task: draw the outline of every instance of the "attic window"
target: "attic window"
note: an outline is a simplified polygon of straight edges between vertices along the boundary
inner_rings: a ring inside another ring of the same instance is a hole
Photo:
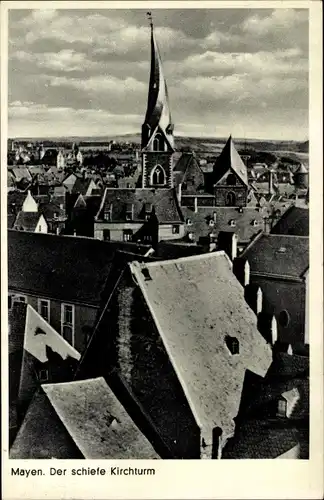
[[[215,220],[211,219],[209,221],[209,226],[214,226],[214,221]]]
[[[190,218],[188,218],[186,219],[186,223],[188,226],[192,225],[192,222]]]
[[[255,227],[258,226],[259,222],[255,219],[252,221],[252,225]]]
[[[228,349],[232,355],[239,354],[239,342],[237,338],[236,337],[232,337],[228,335],[225,338],[225,342]]]
[[[126,221],[132,221],[133,219],[133,204],[128,203],[127,205],[126,203]]]
[[[141,271],[145,279],[145,281],[153,280],[152,279],[148,269],[147,268],[143,268]]]
[[[286,253],[286,247],[280,247],[278,250],[279,253]]]
[[[231,227],[235,227],[236,225],[236,221],[233,219],[231,219],[229,223],[229,224]]]
[[[238,210],[239,213],[243,213],[243,208],[241,205]]]
[[[109,221],[111,221],[112,217],[112,204],[109,204],[111,205],[105,207],[104,212],[104,217],[103,215],[104,220]]]

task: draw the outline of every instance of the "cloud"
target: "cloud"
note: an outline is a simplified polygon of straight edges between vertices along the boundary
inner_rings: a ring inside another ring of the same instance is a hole
[[[307,21],[308,12],[307,9],[302,10],[290,9],[285,9],[283,8],[274,10],[270,15],[263,17],[258,14],[253,15],[245,20],[242,25],[243,31],[257,35],[263,36],[271,32],[276,32],[286,30],[303,22]]]
[[[17,51],[11,54],[11,59],[23,62],[34,63],[39,69],[50,69],[56,71],[68,72],[75,71],[81,71],[85,69],[90,70],[101,65],[92,61],[88,60],[86,54],[69,49],[65,49],[56,53],[52,52],[46,52],[42,54],[23,51]]]

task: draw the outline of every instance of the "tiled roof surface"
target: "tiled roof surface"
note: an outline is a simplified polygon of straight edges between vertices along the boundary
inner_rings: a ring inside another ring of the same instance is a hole
[[[57,415],[85,459],[155,459],[159,457],[150,444],[128,415],[103,378],[98,378],[72,382],[42,385],[42,388]],[[31,405],[14,445],[14,452],[17,458],[29,458],[30,441],[38,435],[41,441],[41,427],[36,428],[32,421]],[[29,426],[31,426],[33,432],[30,432]]]
[[[309,238],[300,236],[267,234],[263,233],[252,242],[246,249],[241,256],[249,261],[250,269],[251,274],[255,273],[263,275],[273,275],[283,277],[301,278],[309,266]]]
[[[235,147],[232,137],[230,136],[225,145],[221,153],[218,157],[215,163],[214,168],[214,183],[217,183],[229,169],[232,169],[243,182],[244,184],[248,185],[248,178],[247,169]]]
[[[183,216],[185,220],[189,219],[192,224],[186,228],[187,232],[193,232],[197,243],[200,237],[205,237],[212,233],[216,235],[221,231],[236,232],[239,242],[249,242],[252,237],[259,231],[264,229],[264,218],[267,214],[265,210],[258,210],[254,207],[245,207],[241,214],[238,208],[232,207],[199,207],[196,214],[193,209],[186,207],[182,207]],[[216,214],[216,222],[214,226],[209,226],[209,220],[213,217],[214,211]],[[235,227],[231,227],[230,222],[235,220]],[[257,225],[253,224],[255,220]]]
[[[104,242],[90,238],[80,237],[58,236],[50,234],[32,233],[8,230],[8,273],[9,286],[12,290],[25,291],[37,295],[74,303],[81,302],[97,306],[100,302],[101,297],[111,266],[111,262],[117,249],[130,250],[143,256],[150,247],[133,243],[115,242]]]
[[[37,212],[24,212],[22,211],[18,213],[16,220],[14,224],[14,229],[22,230],[27,231],[35,231],[36,228],[41,216],[41,214]]]
[[[291,425],[283,426],[279,424],[275,425],[272,422],[259,420],[252,420],[245,423],[235,437],[229,440],[224,449],[222,454],[222,458],[227,459],[271,459],[280,458],[280,456],[296,447],[291,458],[308,458],[308,433]]]
[[[276,234],[290,235],[303,236],[309,236],[309,209],[305,207],[306,208],[291,206],[283,215],[276,224],[271,231],[271,233]]]
[[[245,302],[243,295],[243,289],[232,273],[230,261],[222,251],[174,260],[143,264],[134,262],[129,265],[141,289],[188,400],[200,426],[209,431],[215,426],[220,426],[226,436],[233,430],[233,419],[237,414],[239,406],[246,368],[263,377],[271,364],[271,350],[257,330],[255,315]],[[239,344],[239,354],[232,356],[225,342],[227,336],[237,337]],[[144,278],[148,273],[149,279]]]
[[[175,191],[171,189],[122,189],[106,188],[103,198],[102,206],[97,218],[102,220],[104,209],[108,210],[112,204],[112,221],[125,221],[125,214],[126,206],[133,205],[133,220],[141,221],[145,220],[145,204],[150,204],[154,207],[157,218],[160,223],[175,222],[182,222],[182,214],[176,196]]]

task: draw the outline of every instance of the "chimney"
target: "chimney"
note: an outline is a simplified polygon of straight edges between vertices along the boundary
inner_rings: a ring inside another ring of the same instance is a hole
[[[194,212],[197,213],[198,211],[198,200],[196,196],[194,199]]]
[[[213,215],[213,219],[215,225],[217,221],[217,214],[214,210]]]
[[[236,233],[234,233],[232,234],[231,243],[231,260],[233,261],[237,256],[237,237]]]

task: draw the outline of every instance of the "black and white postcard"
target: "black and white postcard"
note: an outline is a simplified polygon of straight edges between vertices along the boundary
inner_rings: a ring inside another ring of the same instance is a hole
[[[33,499],[288,498],[323,498],[323,437],[322,148],[322,82],[321,5],[318,1],[225,2],[25,2],[1,2],[1,114],[2,370],[4,500]]]

